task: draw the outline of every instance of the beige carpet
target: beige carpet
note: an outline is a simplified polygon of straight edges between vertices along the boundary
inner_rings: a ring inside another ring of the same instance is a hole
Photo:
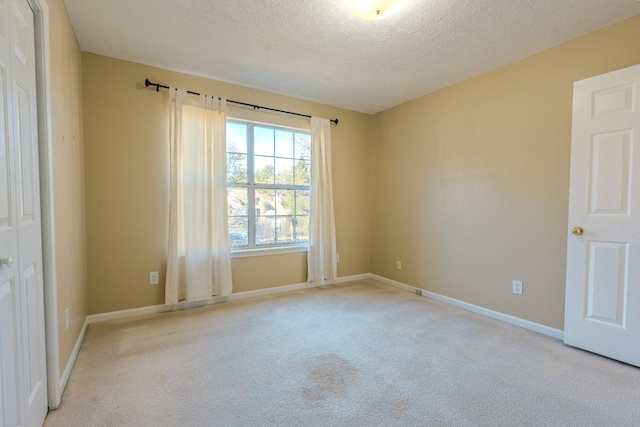
[[[94,325],[89,329],[59,409],[49,414],[44,426],[413,426],[640,426],[640,369],[565,346],[556,340],[399,290],[370,280],[176,312]]]

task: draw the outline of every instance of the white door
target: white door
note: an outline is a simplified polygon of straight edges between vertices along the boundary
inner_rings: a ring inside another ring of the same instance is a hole
[[[41,426],[47,412],[46,378],[40,201],[36,105],[34,25],[33,13],[26,0],[0,0],[0,265],[0,362],[0,374],[2,381],[0,392],[0,427],[24,426]]]
[[[565,343],[640,367],[640,144],[640,65],[609,73],[574,83],[573,125],[572,134],[565,321]]]

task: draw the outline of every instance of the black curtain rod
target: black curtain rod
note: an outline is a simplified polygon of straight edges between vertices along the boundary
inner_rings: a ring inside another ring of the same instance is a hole
[[[227,100],[227,102],[245,106],[251,107],[255,109],[262,109],[281,113],[299,116],[308,118],[312,117],[309,115],[277,109],[255,105],[238,101],[231,100]],[[156,91],[159,91],[160,88],[169,89],[171,87],[162,84],[149,82],[149,79],[145,79],[145,87],[153,86],[156,87]],[[187,91],[187,93],[200,96],[200,93],[192,91]],[[339,121],[337,118],[329,121],[337,125]]]

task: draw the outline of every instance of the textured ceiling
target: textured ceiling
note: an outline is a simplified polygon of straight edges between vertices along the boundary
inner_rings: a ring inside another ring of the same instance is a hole
[[[375,113],[557,45],[640,13],[640,2],[632,0],[406,0],[404,9],[383,20],[369,21],[354,17],[345,0],[64,0],[82,50],[112,57],[213,78],[242,85],[367,113]]]

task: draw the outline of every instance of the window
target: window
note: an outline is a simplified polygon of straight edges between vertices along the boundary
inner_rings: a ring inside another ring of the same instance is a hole
[[[232,249],[254,249],[284,247],[307,247],[309,238],[310,204],[311,136],[310,132],[235,120],[227,120],[227,188],[229,216],[229,238]]]

